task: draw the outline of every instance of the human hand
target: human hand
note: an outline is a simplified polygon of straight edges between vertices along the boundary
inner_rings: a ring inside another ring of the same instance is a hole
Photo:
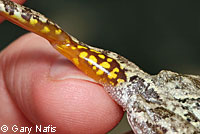
[[[32,33],[23,36],[15,41],[0,53],[0,107],[1,105],[0,114],[0,126],[7,125],[9,129],[9,133],[14,132],[10,130],[14,124],[20,127],[31,127],[35,128],[36,125],[46,126],[51,125],[56,128],[56,133],[63,134],[61,133],[70,134],[85,134],[89,133],[96,134],[100,134],[105,133],[112,129],[121,119],[123,115],[123,111],[108,95],[104,90],[103,87],[96,83],[81,72],[70,62],[51,47],[48,41]],[[34,134],[36,130],[32,130]]]

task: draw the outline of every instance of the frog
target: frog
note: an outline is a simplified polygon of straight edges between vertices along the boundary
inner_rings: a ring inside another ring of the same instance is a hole
[[[161,70],[157,75],[152,75],[145,72],[134,63],[114,52],[94,47],[86,44],[78,40],[63,30],[62,28],[40,13],[29,8],[15,3],[9,0],[0,0],[0,15],[4,17],[11,22],[29,31],[33,32],[49,41],[53,48],[63,55],[75,65],[80,70],[103,86],[106,91],[117,104],[123,108],[123,110],[127,112],[127,119],[134,134],[200,134],[200,76],[198,75],[181,74],[166,70]]]

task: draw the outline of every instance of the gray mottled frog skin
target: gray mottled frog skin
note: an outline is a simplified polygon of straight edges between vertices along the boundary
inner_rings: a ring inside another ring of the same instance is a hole
[[[127,113],[127,118],[131,127],[135,134],[200,134],[200,76],[196,75],[187,75],[179,74],[174,72],[163,70],[159,74],[155,75],[151,75],[144,72],[138,67],[133,63],[115,53],[111,52],[106,54],[111,56],[115,59],[125,68],[125,72],[127,77],[127,81],[123,83],[118,84],[115,88],[106,87],[108,91],[115,101],[122,106]]]
[[[127,118],[135,134],[200,134],[200,76],[190,75],[183,75],[169,71],[162,71],[157,75],[144,75],[138,74],[131,77],[130,81],[122,84],[119,88],[115,88],[111,95],[115,96],[114,99],[119,102],[127,112]]]
[[[151,75],[142,71],[142,70],[133,63],[116,53],[93,47],[92,47],[79,41],[65,32],[57,25],[41,14],[33,10],[8,0],[0,0],[0,15],[2,15],[12,22],[47,39],[56,49],[74,63],[77,67],[88,75],[95,79],[104,86],[106,90],[110,95],[127,113],[127,118],[134,134],[200,134],[200,76],[194,75],[184,75],[168,71],[162,71],[156,75]]]

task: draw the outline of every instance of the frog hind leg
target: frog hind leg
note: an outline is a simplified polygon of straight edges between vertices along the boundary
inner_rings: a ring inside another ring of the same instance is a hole
[[[130,100],[134,100],[129,102],[126,109],[127,113],[127,119],[132,129],[135,134],[170,134],[174,133],[179,134],[191,134],[198,133],[198,132],[195,127],[182,118],[178,115],[166,109],[158,104],[152,103],[145,100],[139,95],[133,95]]]

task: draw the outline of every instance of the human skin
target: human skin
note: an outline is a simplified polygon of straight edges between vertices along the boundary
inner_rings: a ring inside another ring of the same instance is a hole
[[[50,45],[48,41],[32,33],[30,33],[21,37],[12,43],[6,48],[0,52],[0,128],[4,125],[8,126],[9,130],[7,133],[13,133],[11,129],[13,125],[17,125],[18,127],[31,127],[35,128],[36,125],[46,126],[51,125],[56,128],[56,133],[61,134],[84,134],[88,133],[97,134],[101,134],[106,133],[116,126],[123,116],[123,111],[110,97],[103,88],[103,87],[77,69],[73,64],[60,54]],[[3,18],[0,18],[0,22],[2,22]],[[35,129],[31,131],[34,133]],[[2,133],[1,128],[0,133]]]
[[[86,133],[99,134],[105,133],[114,128],[121,119],[123,115],[123,111],[110,97],[103,88],[103,87],[77,69],[73,64],[51,47],[48,41],[32,33],[29,33],[21,37],[12,43],[0,53],[0,108],[0,126],[5,125],[11,127],[14,125],[25,127],[26,126],[31,126],[33,127],[37,124],[41,124],[44,126],[52,125],[56,127],[57,133],[77,134],[81,133],[86,134]]]

